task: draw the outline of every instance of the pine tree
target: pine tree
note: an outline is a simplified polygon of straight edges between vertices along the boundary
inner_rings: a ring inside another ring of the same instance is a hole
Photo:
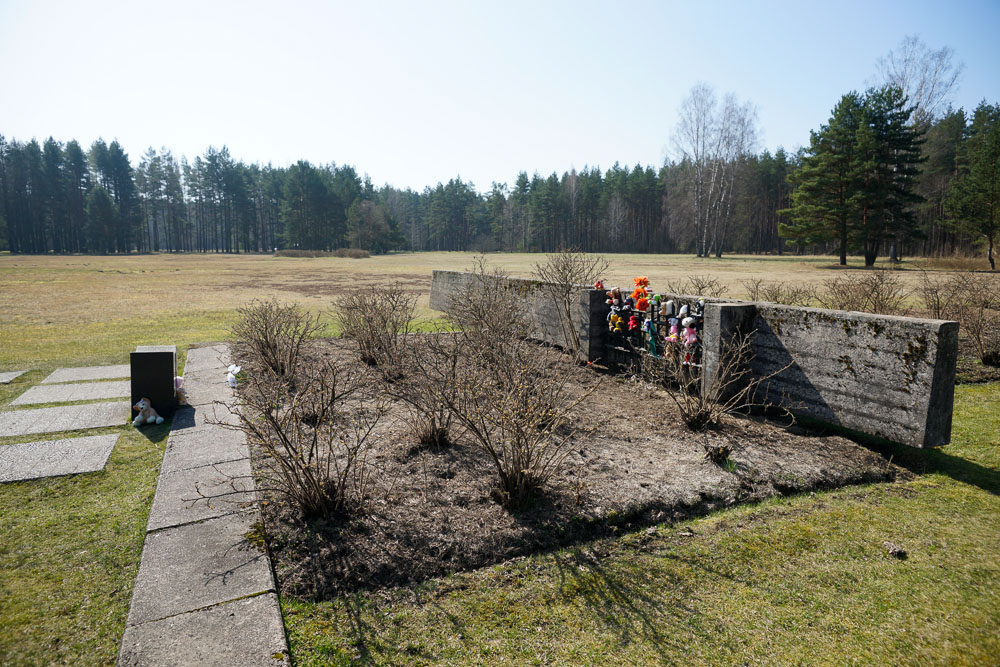
[[[986,242],[988,259],[991,270],[997,270],[993,251],[1000,231],[1000,104],[989,105],[984,101],[977,107],[965,132],[958,158],[959,174],[945,201],[946,208],[956,229],[973,237],[979,237]]]

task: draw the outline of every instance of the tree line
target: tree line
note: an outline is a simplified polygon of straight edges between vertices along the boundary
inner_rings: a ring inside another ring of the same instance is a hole
[[[146,151],[135,166],[117,141],[96,140],[86,151],[77,141],[0,140],[0,248],[16,253],[265,252],[286,248],[329,251],[351,246],[379,254],[393,250],[554,251],[570,247],[589,252],[690,253],[703,257],[734,253],[818,253],[839,255],[862,254],[869,266],[880,256],[937,255],[985,250],[991,266],[997,239],[1000,180],[1000,105],[983,102],[971,114],[943,105],[961,70],[952,65],[950,49],[931,51],[913,37],[879,63],[883,85],[844,95],[804,149],[795,152],[758,150],[758,122],[753,105],[727,94],[720,99],[707,84],[696,85],[682,104],[673,137],[674,157],[658,167],[614,165],[546,174],[519,172],[511,185],[496,182],[483,192],[460,177],[419,191],[374,185],[351,166],[300,161],[286,168],[235,161],[227,148],[209,148],[190,162],[166,149]]]

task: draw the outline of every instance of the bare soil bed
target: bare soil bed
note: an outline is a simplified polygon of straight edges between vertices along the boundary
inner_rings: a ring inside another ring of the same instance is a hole
[[[810,434],[803,429],[745,417],[726,417],[721,427],[699,435],[688,432],[669,396],[631,381],[577,365],[560,355],[552,370],[570,375],[572,393],[594,392],[575,409],[568,457],[542,497],[512,513],[494,499],[495,474],[492,462],[469,438],[459,434],[454,444],[438,450],[420,447],[406,424],[406,408],[398,402],[378,427],[374,463],[378,470],[378,490],[367,513],[332,521],[303,521],[295,509],[273,498],[263,509],[282,593],[312,599],[324,599],[352,590],[396,586],[455,571],[481,567],[526,554],[653,523],[678,520],[737,503],[822,488],[895,479],[904,472],[874,452],[841,436]],[[326,358],[357,366],[357,353],[350,342],[332,339],[314,341],[304,353],[304,364],[315,364]],[[730,443],[734,465],[724,468],[705,460],[705,444]],[[371,391],[378,391],[374,370]],[[421,336],[414,336],[413,345],[421,345]]]

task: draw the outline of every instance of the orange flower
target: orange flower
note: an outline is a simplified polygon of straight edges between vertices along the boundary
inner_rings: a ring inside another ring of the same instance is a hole
[[[641,298],[637,300],[636,306],[637,310],[644,311],[647,309],[649,301],[645,298]]]
[[[639,276],[634,278],[634,283],[636,287],[640,287],[645,288],[649,286],[649,279],[645,276]]]
[[[644,288],[640,286],[635,289],[631,295],[632,299],[637,301],[648,296],[647,292]]]

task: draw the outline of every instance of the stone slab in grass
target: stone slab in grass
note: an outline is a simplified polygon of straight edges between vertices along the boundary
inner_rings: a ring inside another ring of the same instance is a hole
[[[172,472],[164,472],[159,479],[146,530],[152,531],[234,513],[248,506],[252,501],[251,492],[253,485],[249,457],[240,460]]]
[[[118,658],[119,666],[236,665],[251,667],[278,667],[289,664],[287,645],[277,596],[271,593],[239,600],[141,625],[126,628]]]
[[[61,368],[56,370],[43,380],[42,384],[113,379],[128,378],[130,374],[130,367],[127,363],[123,365],[103,366],[72,368]]]
[[[126,401],[113,403],[101,403],[9,411],[0,412],[0,437],[28,435],[122,425],[131,420],[130,406]]]
[[[11,402],[11,405],[23,405],[47,403],[55,403],[125,397],[129,396],[130,386],[127,380],[104,382],[91,382],[32,387]]]
[[[104,468],[118,438],[118,434],[113,434],[0,446],[0,482],[8,482],[97,471]]]
[[[9,383],[21,375],[28,371],[20,371],[0,372],[0,384],[7,384]]]
[[[189,373],[209,371],[216,369],[225,369],[233,362],[231,358],[228,345],[223,343],[219,343],[206,346],[188,349],[184,369],[185,378]],[[223,370],[223,378],[226,371]]]
[[[260,516],[255,513],[233,514],[201,522],[174,527],[147,534],[136,581],[127,625],[138,625],[252,595],[275,591],[267,556],[247,541],[245,536]]]

